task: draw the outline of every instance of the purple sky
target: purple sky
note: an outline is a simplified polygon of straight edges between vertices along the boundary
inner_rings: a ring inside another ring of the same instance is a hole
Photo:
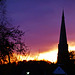
[[[37,52],[40,48],[40,52],[49,51],[47,50],[52,50],[53,46],[57,47],[59,42],[60,27],[61,25],[62,10],[64,9],[65,17],[65,21],[67,33],[67,37],[68,41],[74,41],[75,39],[75,0],[7,0],[7,7],[8,15],[12,20],[13,25],[20,25],[20,27],[23,31],[27,31],[26,32],[24,39],[24,40],[29,47],[30,45],[30,48],[31,50]]]

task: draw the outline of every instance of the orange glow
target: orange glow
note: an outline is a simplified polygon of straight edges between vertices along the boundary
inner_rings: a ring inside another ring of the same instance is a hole
[[[55,51],[51,51],[39,54],[38,60],[44,60],[42,59],[47,60],[52,62],[56,62],[57,60],[57,50],[53,50]]]
[[[26,57],[27,56],[19,55],[17,57],[18,61],[28,60],[26,61],[33,60],[43,60],[52,62],[56,62],[57,60],[57,50],[54,50],[52,51],[41,53],[38,55],[33,56],[35,57],[30,56],[30,55]]]
[[[75,46],[70,46],[69,49],[69,51],[75,51]]]
[[[29,56],[19,55],[18,55],[14,53],[13,56],[12,58],[11,56],[11,62],[15,62],[14,61],[16,62],[25,60],[29,61],[30,60],[43,60],[52,62],[56,63],[57,59],[57,56],[58,50],[56,46],[58,44],[54,45],[53,49],[52,50],[48,50],[48,52],[39,53],[38,55],[36,52],[36,55],[31,54],[33,55],[30,54]],[[68,43],[69,46],[68,47],[69,53],[71,51],[75,51],[75,43],[73,42]],[[17,57],[17,59],[14,58]]]
[[[68,47],[69,51],[75,51],[75,42],[71,42],[73,41],[69,42],[69,49]]]
[[[53,49],[52,50],[53,51],[49,50],[51,51],[41,53],[38,55],[34,55],[34,57],[30,55],[27,57],[20,55],[18,56],[21,57],[17,59],[22,61],[25,60],[29,61],[30,60],[41,60],[50,61],[55,63],[57,60],[57,56],[58,50],[56,46],[52,48],[55,48]],[[75,51],[75,43],[73,42],[71,42],[68,47],[68,50],[71,51]]]

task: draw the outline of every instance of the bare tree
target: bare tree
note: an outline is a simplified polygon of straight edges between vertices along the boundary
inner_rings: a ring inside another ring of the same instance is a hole
[[[6,56],[8,56],[9,64],[10,62],[10,56],[12,56],[14,51],[15,52],[22,54],[21,53],[25,55],[25,54],[28,49],[24,42],[22,42],[22,39],[21,41],[23,34],[24,36],[24,32],[20,30],[19,31],[19,27],[8,27],[11,25],[8,21],[6,17],[6,5],[5,4],[6,0],[0,0],[0,59],[4,61],[6,61]]]

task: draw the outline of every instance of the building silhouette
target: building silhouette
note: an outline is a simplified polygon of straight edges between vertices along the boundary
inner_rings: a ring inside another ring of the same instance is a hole
[[[58,47],[58,52],[57,63],[60,64],[65,64],[69,63],[69,57],[68,48],[67,39],[66,32],[65,21],[64,16],[64,12],[63,10],[62,17],[61,28],[60,33],[60,37]]]

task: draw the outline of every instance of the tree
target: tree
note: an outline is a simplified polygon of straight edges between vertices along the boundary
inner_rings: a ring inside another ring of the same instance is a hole
[[[70,59],[73,60],[75,59],[75,51],[70,51],[72,52],[69,52]]]
[[[22,39],[21,41],[23,34],[24,36],[24,32],[20,30],[19,31],[19,27],[8,27],[11,25],[8,21],[6,17],[6,5],[5,4],[6,0],[0,0],[0,59],[4,61],[6,61],[6,57],[8,56],[9,64],[10,62],[10,56],[12,56],[14,51],[15,52],[22,54],[20,53],[25,54],[28,49],[27,48],[27,47],[23,41],[22,43]],[[17,45],[18,43],[18,47]]]
[[[71,64],[75,64],[75,51],[71,51],[70,53],[69,51],[70,62]]]

